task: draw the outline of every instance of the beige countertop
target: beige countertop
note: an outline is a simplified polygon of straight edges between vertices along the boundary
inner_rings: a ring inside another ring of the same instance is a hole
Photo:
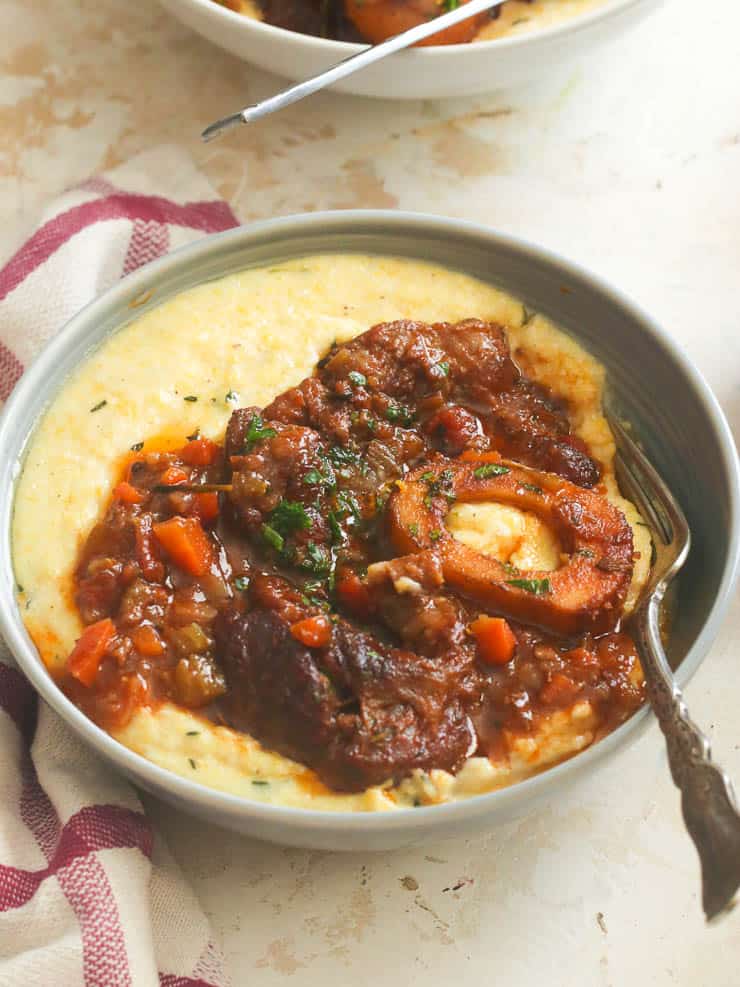
[[[737,312],[740,253],[740,10],[729,0],[711,6],[674,0],[636,30],[596,56],[524,90],[449,103],[381,103],[323,94],[219,145],[203,146],[196,135],[208,121],[276,89],[280,82],[234,60],[170,21],[152,0],[0,0],[0,235],[0,258],[7,255],[33,221],[34,211],[56,191],[157,142],[171,141],[186,148],[244,220],[322,208],[395,207],[474,219],[544,242],[613,279],[662,320],[704,372],[736,429],[740,426],[740,338]],[[655,728],[607,767],[535,815],[474,839],[389,854],[341,856],[271,847],[205,827],[154,803],[149,806],[214,923],[237,985],[344,984],[401,987],[419,974],[435,985],[477,980],[495,985],[566,987],[737,987],[740,967],[740,918],[706,930],[701,919],[697,860],[682,825],[659,734]],[[695,716],[714,737],[718,755],[740,783],[740,607],[736,606],[715,646],[686,693]]]

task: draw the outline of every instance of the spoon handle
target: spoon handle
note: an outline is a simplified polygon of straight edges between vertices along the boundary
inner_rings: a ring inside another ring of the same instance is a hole
[[[224,132],[240,124],[252,122],[300,100],[391,54],[463,21],[500,5],[505,0],[471,0],[427,22],[418,25],[373,46],[367,46],[363,50],[344,59],[331,68],[305,81],[298,83],[279,93],[243,110],[212,123],[202,133],[202,139],[207,142],[219,136]]]
[[[650,701],[666,741],[668,758],[672,779],[681,792],[682,811],[686,827],[698,851],[701,866],[703,908],[708,921],[732,907],[740,882],[740,817],[729,777],[712,759],[709,740],[692,720],[672,673],[661,641],[658,619],[660,601],[653,597],[648,604],[647,620],[635,622],[640,628],[638,645]]]

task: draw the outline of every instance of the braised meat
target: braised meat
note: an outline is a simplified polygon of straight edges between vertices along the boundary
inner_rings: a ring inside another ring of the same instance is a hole
[[[234,410],[222,446],[195,433],[175,452],[145,445],[132,451],[106,512],[81,551],[75,576],[76,602],[87,628],[70,656],[63,684],[76,703],[107,728],[124,724],[138,706],[170,700],[249,733],[268,747],[311,767],[331,789],[354,791],[438,767],[455,772],[469,755],[497,753],[507,733],[534,731],[540,718],[582,699],[593,704],[605,725],[627,717],[642,698],[633,643],[617,626],[633,566],[632,532],[621,513],[594,490],[601,469],[570,429],[567,406],[521,375],[500,325],[472,319],[452,325],[402,321],[378,325],[347,343],[333,346],[311,375],[264,407]],[[558,536],[563,553],[552,573],[522,571],[461,544],[444,524],[453,502],[496,501],[539,516]]]

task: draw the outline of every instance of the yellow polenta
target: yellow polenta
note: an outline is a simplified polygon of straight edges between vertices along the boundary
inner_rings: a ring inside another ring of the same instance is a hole
[[[436,321],[476,317],[500,322],[507,327],[513,355],[525,373],[568,401],[574,428],[604,467],[608,496],[624,510],[633,527],[638,558],[632,597],[646,577],[650,556],[649,536],[632,505],[620,498],[613,474],[614,442],[600,409],[604,368],[541,315],[526,320],[522,303],[480,280],[427,263],[390,257],[348,255],[309,257],[240,273],[194,288],[141,315],[111,337],[84,362],[53,401],[30,442],[16,494],[13,527],[14,564],[24,618],[44,661],[52,670],[62,664],[82,629],[72,598],[72,573],[77,551],[101,513],[126,451],[149,437],[172,436],[177,444],[198,427],[205,436],[221,439],[236,397],[240,405],[263,405],[308,374],[333,340],[348,340],[376,323],[402,318]],[[309,769],[263,749],[255,740],[223,727],[216,727],[173,705],[138,712],[116,738],[155,763],[213,788],[283,805],[342,810],[374,810],[461,798],[509,785],[591,744],[599,724],[591,705],[579,701],[570,710],[554,714],[533,737],[509,739],[509,754],[497,762],[471,757],[456,777],[442,771],[418,772],[395,788],[379,787],[354,796],[329,792]],[[526,565],[556,568],[558,547],[551,534],[536,518],[496,504],[483,505],[475,517],[458,508],[448,520],[454,535],[488,553]]]

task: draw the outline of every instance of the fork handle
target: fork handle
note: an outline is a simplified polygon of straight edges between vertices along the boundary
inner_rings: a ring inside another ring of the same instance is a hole
[[[666,740],[668,759],[672,777],[681,794],[682,811],[685,824],[699,854],[702,877],[702,903],[708,921],[733,905],[740,882],[740,818],[729,776],[712,760],[709,740],[691,719],[681,692],[673,676],[661,641],[658,622],[659,600],[653,599],[648,607],[647,620],[635,622],[641,629],[637,635],[649,699]]]

